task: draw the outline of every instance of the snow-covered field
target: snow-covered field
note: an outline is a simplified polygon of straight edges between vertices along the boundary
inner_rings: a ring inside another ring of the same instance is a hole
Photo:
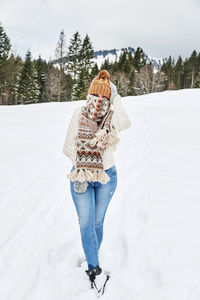
[[[106,292],[102,299],[129,300],[200,300],[200,294],[200,110],[200,88],[191,90],[169,91],[134,97],[127,97],[122,100],[132,122],[132,127],[120,134],[121,141],[115,153],[116,165],[118,172],[118,187],[109,205],[105,220],[104,237],[99,255],[102,268],[111,271],[112,276],[108,283]],[[67,127],[73,109],[84,102],[74,102],[72,103],[50,103],[21,106],[0,106],[0,300],[89,300],[97,298],[89,288],[88,278],[85,273],[86,265],[78,266],[78,258],[84,255],[81,243],[78,220],[69,189],[69,182],[66,176],[70,170],[72,164],[62,152]]]

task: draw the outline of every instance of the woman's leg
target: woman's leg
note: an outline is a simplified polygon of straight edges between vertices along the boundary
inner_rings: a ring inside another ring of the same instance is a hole
[[[82,244],[88,265],[88,269],[94,268],[99,265],[98,254],[98,241],[95,229],[95,204],[94,183],[90,181],[87,190],[85,193],[79,193],[75,192],[73,186],[73,182],[70,181],[70,185],[73,201],[75,205],[79,221]]]
[[[97,182],[95,185],[96,186],[95,191],[95,227],[98,240],[98,249],[100,248],[103,237],[103,225],[106,212],[109,203],[116,189],[117,185],[117,171],[115,165],[114,165],[109,169],[104,171],[109,175],[110,179],[106,184],[102,184]]]

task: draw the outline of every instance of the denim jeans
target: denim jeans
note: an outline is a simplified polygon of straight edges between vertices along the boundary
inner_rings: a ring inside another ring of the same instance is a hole
[[[88,182],[87,191],[83,193],[79,193],[75,192],[73,186],[74,182],[70,181],[70,187],[73,201],[75,205],[78,217],[80,229],[82,245],[86,258],[89,270],[99,265],[98,251],[101,245],[103,237],[103,228],[104,220],[107,208],[110,201],[116,189],[117,183],[117,171],[115,165],[114,166],[104,171],[109,175],[110,179],[106,184],[102,184],[99,182]],[[74,165],[71,170],[72,172],[74,169]]]

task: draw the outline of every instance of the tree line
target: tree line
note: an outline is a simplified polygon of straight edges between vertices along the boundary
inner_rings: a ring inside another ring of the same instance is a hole
[[[159,68],[155,68],[152,62],[148,62],[147,57],[142,48],[138,47],[133,55],[131,51],[126,48],[122,51],[118,60],[110,62],[107,58],[100,67],[94,61],[94,49],[88,34],[82,39],[77,30],[67,44],[64,31],[63,29],[60,33],[55,51],[55,60],[46,61],[39,55],[38,59],[33,59],[29,48],[24,60],[18,55],[14,55],[11,50],[11,42],[2,25],[0,23],[0,105],[26,104],[33,103],[69,101],[85,99],[91,81],[98,73],[101,69],[105,69],[109,71],[111,75],[111,79],[116,85],[119,93],[123,96],[139,95],[147,93],[162,91],[169,89],[200,88],[200,54],[194,50],[189,58],[183,60],[180,55],[175,63],[175,59],[169,56]]]

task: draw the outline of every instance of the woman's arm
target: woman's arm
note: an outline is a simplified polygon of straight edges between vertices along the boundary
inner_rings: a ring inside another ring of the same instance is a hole
[[[78,108],[76,108],[72,116],[67,129],[65,140],[63,147],[63,154],[70,158],[72,162],[74,162],[76,155],[76,138],[78,131],[78,122],[80,111],[81,111],[79,106]]]
[[[122,104],[121,97],[118,93],[114,98],[113,100],[114,112],[112,120],[111,126],[113,125],[115,129],[118,132],[128,129],[131,125],[131,122],[128,115],[125,110]]]

